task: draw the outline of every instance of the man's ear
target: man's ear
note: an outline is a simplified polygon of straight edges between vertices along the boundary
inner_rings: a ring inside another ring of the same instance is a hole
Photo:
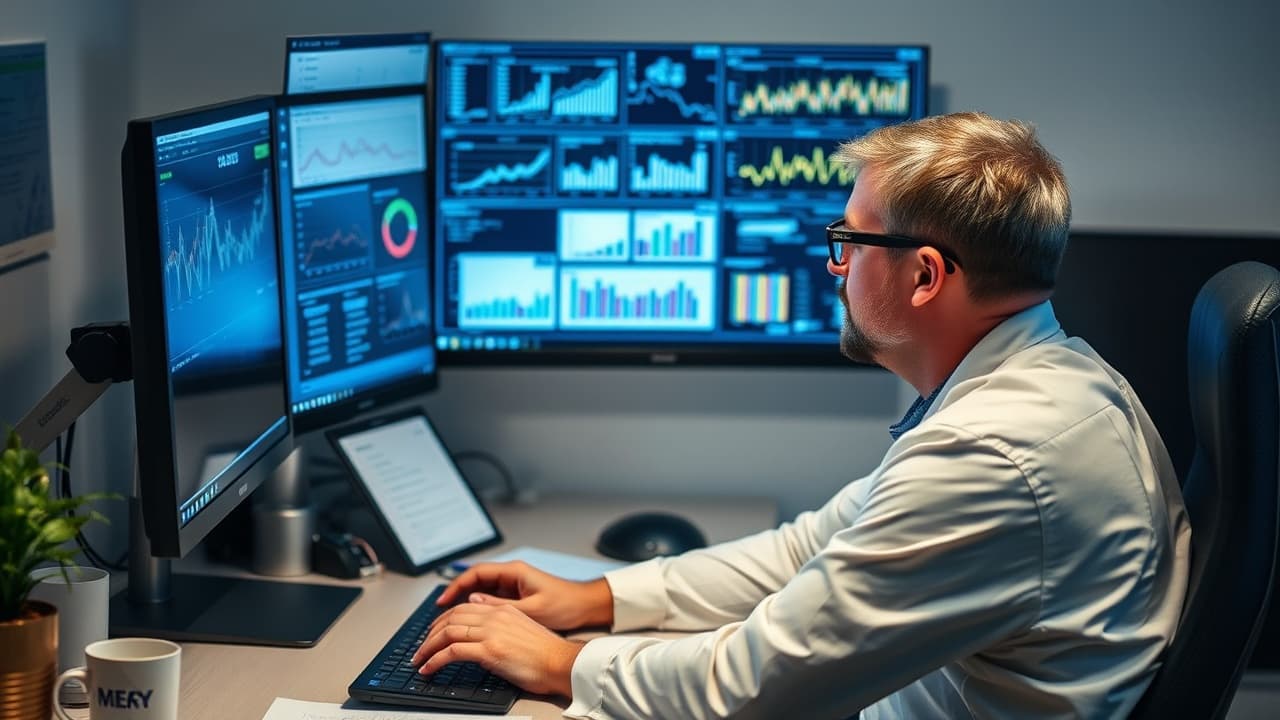
[[[916,265],[914,278],[915,282],[911,302],[913,307],[921,307],[934,299],[940,292],[946,276],[944,260],[937,249],[930,247],[922,247],[917,250],[913,259]]]

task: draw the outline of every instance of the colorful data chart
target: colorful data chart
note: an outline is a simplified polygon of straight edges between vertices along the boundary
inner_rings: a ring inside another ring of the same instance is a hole
[[[713,212],[685,211],[674,210],[646,211],[635,211],[634,230],[634,257],[637,262],[713,262],[717,255],[716,231],[717,225],[717,215]]]
[[[566,329],[643,329],[710,330],[714,324],[714,270],[708,267],[661,269],[630,267],[588,267],[564,266],[561,270],[560,325]]]
[[[736,272],[730,274],[730,320],[735,325],[759,325],[771,323],[787,323],[790,319],[790,277],[784,273],[746,273]]]

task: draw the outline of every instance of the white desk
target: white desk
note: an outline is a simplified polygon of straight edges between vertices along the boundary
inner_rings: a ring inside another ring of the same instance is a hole
[[[299,580],[361,586],[364,592],[313,649],[296,649],[183,643],[180,715],[184,720],[259,720],[276,697],[335,703],[347,701],[346,688],[428,592],[443,580],[434,574],[413,578],[391,572],[371,581],[341,581],[314,575]],[[776,505],[768,499],[741,500],[716,498],[670,501],[612,498],[549,497],[530,507],[494,507],[492,513],[505,538],[504,544],[480,555],[493,555],[524,545],[598,558],[592,547],[601,528],[624,513],[645,510],[663,510],[683,514],[693,520],[714,543],[737,538],[776,525]],[[559,718],[567,698],[524,697],[515,704],[511,713],[549,719]]]

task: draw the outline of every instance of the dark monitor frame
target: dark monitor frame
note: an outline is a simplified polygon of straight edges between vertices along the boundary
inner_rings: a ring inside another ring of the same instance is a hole
[[[436,329],[433,315],[431,320],[432,330],[432,348],[435,366],[431,373],[396,380],[363,390],[354,396],[308,410],[294,410],[295,399],[289,382],[292,427],[295,435],[312,433],[349,420],[364,413],[401,402],[417,394],[434,391],[439,385],[440,354],[434,344]],[[423,103],[427,170],[424,176],[425,205],[420,226],[428,228],[427,237],[426,269],[430,302],[434,302],[434,253],[435,193],[429,177],[435,162],[432,138],[431,115],[433,108],[429,86],[391,86],[373,89],[277,96],[276,111],[291,111],[294,107],[374,100],[415,94],[421,96]],[[293,300],[287,293],[289,283],[284,282],[285,274],[295,272],[291,265],[294,261],[291,249],[285,246],[286,207],[281,206],[277,214],[281,269],[282,317],[286,349],[289,344],[289,305]],[[279,183],[284,181],[277,178],[276,201],[280,201]],[[275,160],[278,171],[283,154]],[[289,358],[288,363],[297,362],[298,358]],[[274,146],[280,152],[278,140]],[[286,379],[291,371],[287,366]]]
[[[1234,232],[1087,229],[1072,230],[1051,301],[1065,333],[1082,337],[1127,379],[1157,425],[1180,479],[1189,471],[1195,448],[1187,380],[1187,346],[1191,307],[1201,286],[1217,271],[1242,260],[1254,260],[1280,267],[1280,236]]]
[[[129,121],[126,142],[122,152],[122,169],[126,259],[133,362],[139,494],[153,557],[180,557],[185,555],[272,473],[293,449],[289,419],[287,377],[281,377],[286,405],[281,422],[272,426],[225,471],[229,484],[185,525],[180,524],[174,448],[173,387],[167,360],[169,353],[163,281],[164,259],[159,228],[146,219],[158,217],[154,138],[162,135],[259,112],[274,118],[275,101],[271,96],[259,96]],[[273,169],[271,193],[276,193]]]
[[[440,348],[437,358],[441,367],[657,366],[732,367],[736,366],[777,367],[824,367],[847,366],[879,370],[878,366],[852,363],[839,352],[837,340],[832,341],[784,343],[720,343],[698,342],[577,344],[508,351],[499,350],[469,351]],[[555,45],[587,47],[608,45],[641,49],[648,47],[714,45],[722,48],[812,48],[816,51],[849,48],[885,49],[890,48],[920,49],[921,54],[921,78],[923,85],[921,116],[928,116],[932,46],[927,43],[801,43],[687,42],[596,40],[548,40],[433,37],[431,80],[438,87],[440,74],[446,71],[442,62],[444,45],[454,42],[476,45]],[[439,128],[438,92],[432,94],[428,133],[432,140],[430,153],[435,153]],[[433,274],[438,308],[445,291]],[[429,155],[433,179],[439,169],[441,158]],[[443,193],[433,180],[433,209]],[[817,272],[826,273],[825,265],[815,260]],[[437,323],[435,328],[438,340],[443,328]],[[434,237],[435,244],[445,242],[443,237]]]

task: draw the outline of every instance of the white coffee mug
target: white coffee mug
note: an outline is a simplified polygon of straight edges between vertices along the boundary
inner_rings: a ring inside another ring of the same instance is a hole
[[[58,672],[85,665],[84,648],[90,643],[108,638],[109,604],[109,575],[105,570],[84,566],[67,566],[64,575],[62,567],[46,567],[32,572],[31,576],[38,581],[29,594],[29,598],[43,601],[58,607]],[[76,682],[63,687],[62,704],[69,707],[84,707],[87,703],[87,694]]]
[[[177,720],[178,714],[181,647],[166,640],[144,638],[113,638],[92,643],[85,648],[86,666],[69,670],[61,674],[54,686],[53,701],[56,716],[62,720],[74,720],[66,712],[59,700],[59,688],[71,679],[80,679],[88,689],[90,720]]]

